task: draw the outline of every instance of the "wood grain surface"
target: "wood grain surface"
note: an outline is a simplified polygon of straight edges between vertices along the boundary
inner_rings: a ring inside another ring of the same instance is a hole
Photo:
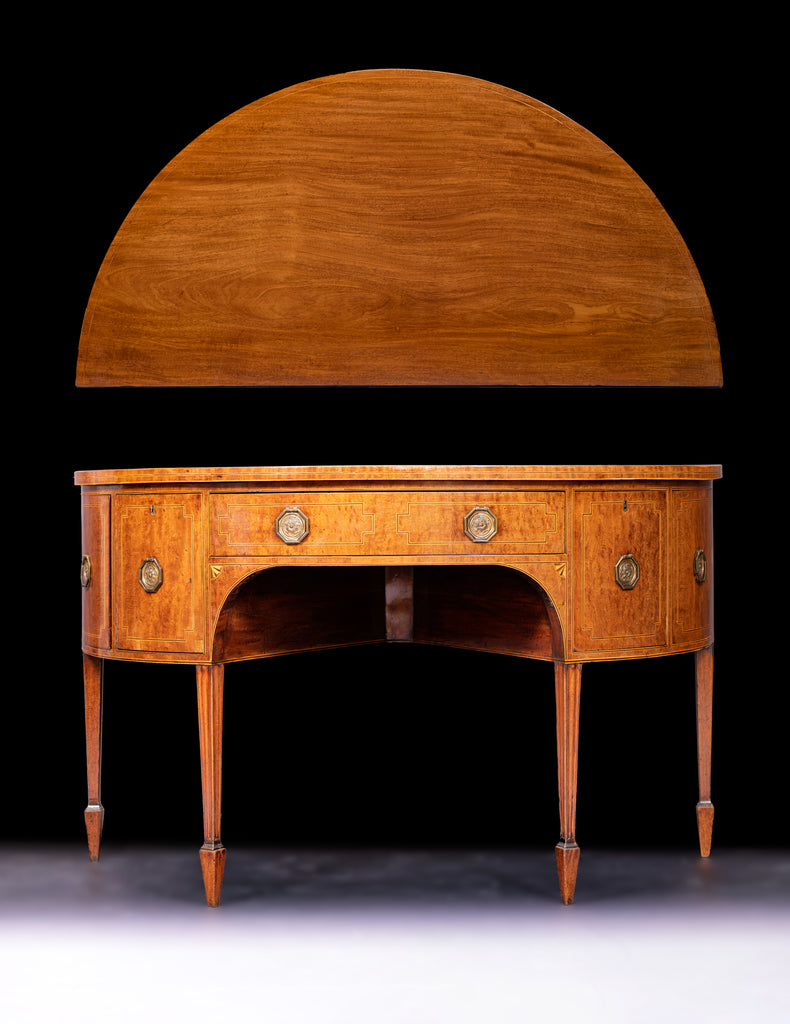
[[[721,372],[717,336],[705,291],[687,248],[659,201],[631,168],[598,138],[550,107],[521,93],[469,77],[426,71],[372,70],[317,79],[276,92],[233,113],[192,142],[158,175],[132,209],[109,249],[90,297],[81,338],[77,382],[81,386],[398,385],[561,385],[720,386]]]

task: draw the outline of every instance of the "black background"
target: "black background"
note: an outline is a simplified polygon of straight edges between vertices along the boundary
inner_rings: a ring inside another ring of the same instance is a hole
[[[9,388],[6,582],[6,820],[11,838],[57,841],[81,838],[85,789],[80,650],[79,509],[74,470],[142,466],[397,463],[723,463],[725,478],[715,485],[717,646],[714,751],[715,843],[733,845],[777,842],[785,673],[777,670],[782,614],[771,615],[776,563],[777,477],[759,478],[779,456],[781,413],[772,394],[781,323],[763,265],[771,182],[765,175],[758,60],[742,27],[692,26],[667,12],[627,22],[598,14],[587,22],[567,13],[539,20],[528,8],[515,23],[498,11],[454,24],[429,7],[250,16],[232,6],[178,21],[144,9],[48,24],[48,57],[31,49],[24,99],[13,105],[21,126],[9,214],[21,222],[12,282],[9,352],[22,356]],[[202,131],[250,101],[303,80],[367,67],[417,67],[476,76],[527,93],[565,113],[608,143],[650,185],[684,236],[708,291],[720,336],[726,386],[719,390],[206,390],[75,389],[74,374],[82,315],[99,265],[124,216],[162,166]],[[553,844],[558,836],[552,666],[497,656],[400,646],[297,656],[229,667],[226,676],[224,841]],[[695,844],[696,765],[692,656],[584,668],[578,830],[580,844]],[[193,669],[107,663],[104,771],[105,841],[169,839],[199,844],[202,834]]]

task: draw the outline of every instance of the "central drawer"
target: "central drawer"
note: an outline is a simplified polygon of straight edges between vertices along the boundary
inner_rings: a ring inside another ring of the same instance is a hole
[[[211,551],[212,557],[260,555],[275,556],[402,555],[520,553],[562,553],[565,548],[565,492],[555,491],[494,492],[490,491],[383,492],[227,493],[210,495]]]

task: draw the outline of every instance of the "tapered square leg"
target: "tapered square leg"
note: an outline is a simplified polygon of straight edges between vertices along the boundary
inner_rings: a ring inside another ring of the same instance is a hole
[[[555,849],[561,898],[564,905],[573,903],[580,852],[575,837],[580,697],[581,664],[555,663],[555,694],[556,700],[558,775],[561,840]]]
[[[217,907],[220,902],[226,852],[220,836],[222,772],[222,738],[224,665],[197,666],[197,689],[204,827],[204,842],[199,854],[208,906]]]
[[[702,857],[709,857],[711,848],[714,808],[711,799],[712,700],[713,680],[713,646],[696,652],[696,704],[699,798],[696,810],[700,850]]]
[[[85,810],[85,820],[90,860],[95,861],[99,860],[104,817],[104,809],[101,803],[101,768],[102,746],[103,696],[103,676],[104,660],[87,654],[83,654],[84,690],[85,707],[88,805]]]

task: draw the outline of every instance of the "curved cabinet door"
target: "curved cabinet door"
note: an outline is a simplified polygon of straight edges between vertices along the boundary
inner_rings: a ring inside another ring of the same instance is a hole
[[[666,614],[667,504],[665,489],[632,491],[575,491],[574,496],[574,646],[577,652],[604,652],[664,646],[667,642]]]
[[[110,585],[110,495],[90,492],[82,495],[82,563],[81,567],[82,599],[82,627],[83,649],[101,654],[111,648]]]
[[[116,649],[129,651],[201,653],[205,650],[202,523],[202,495],[187,493],[157,494],[121,494],[113,496],[113,602]]]
[[[713,529],[712,488],[709,484],[691,488],[675,489],[671,494],[671,501],[673,536],[670,585],[672,604],[672,640],[674,644],[709,644],[713,642]]]

